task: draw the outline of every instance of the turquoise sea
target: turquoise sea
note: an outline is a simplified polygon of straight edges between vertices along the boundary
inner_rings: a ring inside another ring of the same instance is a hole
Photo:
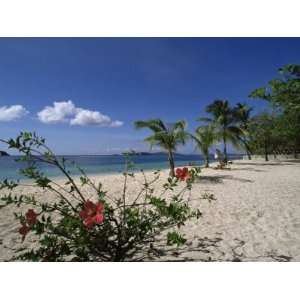
[[[80,175],[77,169],[70,163],[73,161],[84,170],[88,174],[98,174],[119,173],[124,171],[125,159],[122,155],[88,155],[86,156],[83,155],[79,156],[64,156],[69,162],[67,165],[72,175]],[[135,155],[131,157],[134,164],[134,170],[155,170],[168,168],[167,156],[164,154],[148,154],[146,155]],[[0,181],[6,178],[11,179],[19,179],[23,178],[19,173],[20,169],[26,166],[25,162],[16,162],[17,156],[4,156],[0,158]],[[176,166],[182,166],[187,165],[190,163],[195,163],[198,165],[203,165],[203,158],[199,155],[177,155],[176,153],[175,158]],[[53,177],[62,176],[59,170],[52,166],[40,164],[40,167],[46,176]],[[241,157],[241,155],[231,155],[231,159]]]

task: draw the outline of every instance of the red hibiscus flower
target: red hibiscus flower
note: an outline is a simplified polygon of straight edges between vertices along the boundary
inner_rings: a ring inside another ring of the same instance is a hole
[[[103,213],[104,209],[104,205],[103,202],[99,202],[96,204],[89,200],[84,203],[84,210],[80,212],[80,216],[83,220],[83,224],[88,227],[91,227],[96,224],[100,224],[104,221],[104,217]]]
[[[176,178],[180,179],[182,181],[186,180],[192,177],[191,176],[191,175],[189,171],[188,172],[188,168],[184,167],[185,168],[180,169],[182,168],[177,168],[176,171]]]
[[[22,225],[23,226],[19,228],[19,233],[23,236],[22,239],[23,240],[24,240],[26,236],[30,230],[30,229],[27,225],[23,223]]]
[[[25,220],[22,220],[21,223],[22,227],[19,228],[19,233],[23,236],[22,238],[23,242],[26,236],[30,230],[31,229],[30,227],[37,223],[38,220],[37,219],[38,214],[32,209],[28,209],[28,210],[25,215]]]
[[[37,223],[37,219],[38,213],[37,215],[33,209],[29,209],[26,214],[25,216],[26,218],[26,222],[29,223],[27,224],[31,226]]]

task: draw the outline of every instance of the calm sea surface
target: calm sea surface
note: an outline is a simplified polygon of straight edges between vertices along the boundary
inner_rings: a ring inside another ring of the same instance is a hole
[[[64,156],[69,162],[73,161],[83,169],[84,169],[87,174],[103,174],[123,172],[125,163],[124,157],[120,155],[98,155],[94,156]],[[163,154],[157,154],[153,155],[133,155],[131,158],[134,163],[134,170],[155,170],[168,168],[167,156]],[[6,178],[11,179],[19,179],[23,178],[19,173],[20,169],[26,166],[26,163],[16,161],[17,156],[8,156],[4,157],[0,157],[0,179],[2,180]],[[203,158],[199,155],[175,155],[176,166],[183,166],[193,162],[199,165],[203,165]],[[44,174],[50,177],[56,177],[62,175],[59,170],[54,167],[43,164],[39,165]],[[72,175],[78,175],[79,173],[71,163],[68,163],[68,169]],[[241,158],[241,155],[235,155],[230,158]]]

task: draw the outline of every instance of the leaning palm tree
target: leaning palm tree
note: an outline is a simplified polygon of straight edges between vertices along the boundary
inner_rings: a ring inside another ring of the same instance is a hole
[[[208,168],[209,166],[209,150],[212,145],[216,142],[216,135],[214,129],[214,127],[210,125],[206,126],[201,126],[196,129],[195,134],[196,135],[191,135],[192,139],[196,142],[197,147],[201,152],[205,160],[205,167]]]
[[[167,151],[169,164],[170,168],[170,176],[174,177],[175,173],[174,168],[175,168],[174,157],[174,153],[178,145],[182,144],[183,145],[189,137],[189,134],[185,131],[186,123],[185,121],[181,120],[174,123],[170,123],[168,124],[159,119],[153,119],[146,121],[136,121],[134,126],[138,129],[143,128],[148,128],[154,133],[144,140],[149,143],[151,147],[155,145],[158,146]]]
[[[242,130],[242,134],[238,137],[242,146],[246,151],[249,160],[251,160],[251,156],[252,152],[249,141],[249,128],[251,121],[251,111],[254,109],[246,104],[237,103],[234,109],[235,114],[236,118],[241,130]]]
[[[236,125],[236,117],[234,111],[230,106],[227,100],[215,100],[212,104],[208,105],[205,111],[213,116],[210,118],[200,118],[199,121],[204,121],[209,123],[214,126],[216,131],[216,135],[219,140],[223,142],[224,150],[224,163],[228,163],[227,146],[228,142],[232,143],[236,148],[240,147],[240,145],[238,137],[242,134],[242,130]]]

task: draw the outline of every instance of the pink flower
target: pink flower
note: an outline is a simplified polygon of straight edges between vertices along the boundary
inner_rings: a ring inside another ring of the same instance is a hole
[[[188,168],[184,167],[185,168],[180,169],[182,168],[177,168],[176,171],[176,178],[180,179],[182,181],[186,180],[192,177],[191,176],[191,175],[189,171],[188,172]]]
[[[83,220],[83,224],[89,228],[96,224],[100,224],[104,221],[104,217],[103,213],[104,209],[104,204],[103,202],[99,202],[96,204],[89,200],[84,203],[84,210],[81,211],[79,215]]]
[[[22,238],[23,242],[25,238],[29,231],[30,231],[31,227],[32,226],[38,222],[37,218],[38,214],[32,209],[28,209],[28,210],[25,215],[25,220],[22,220],[21,223],[22,227],[19,228],[19,233],[23,236]]]
[[[26,224],[22,223],[22,227],[19,228],[19,233],[23,236],[22,238],[23,242],[26,236],[30,230],[30,226],[29,228]]]
[[[29,209],[26,214],[26,216],[25,214],[27,224],[31,226],[37,223],[37,219],[38,213],[37,215],[33,209]]]

